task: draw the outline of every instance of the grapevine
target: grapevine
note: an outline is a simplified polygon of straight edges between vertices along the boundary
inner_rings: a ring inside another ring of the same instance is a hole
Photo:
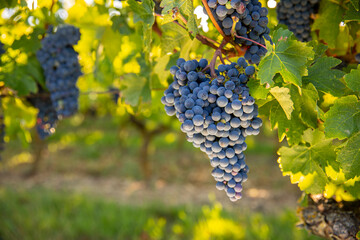
[[[135,126],[141,139],[139,168],[146,180],[151,180],[151,140],[157,135],[179,125],[190,143],[208,156],[216,189],[224,190],[231,201],[240,200],[249,170],[245,158],[249,136],[259,134],[263,121],[268,131],[274,131],[276,140],[282,144],[271,159],[278,162],[282,174],[298,185],[304,196],[299,212],[303,225],[317,235],[339,239],[353,239],[358,235],[359,215],[349,202],[360,200],[359,148],[360,144],[360,81],[359,1],[353,0],[273,0],[267,1],[253,0],[211,0],[193,1],[138,0],[124,2],[116,1],[89,3],[63,4],[67,1],[37,1],[38,6],[26,7],[25,1],[8,1],[0,6],[2,30],[0,48],[1,59],[0,66],[0,92],[3,109],[0,109],[0,151],[4,149],[5,119],[6,123],[6,141],[20,140],[23,145],[45,143],[37,138],[44,139],[53,134],[59,121],[82,110],[69,124],[81,124],[87,113],[113,116],[123,127],[128,122]],[[38,150],[33,159],[41,159],[42,150]],[[30,134],[34,125],[38,133],[35,137]],[[165,111],[157,112],[160,102]],[[164,113],[177,118],[163,118]],[[79,29],[74,25],[81,26],[81,42]],[[181,124],[172,124],[177,119]]]

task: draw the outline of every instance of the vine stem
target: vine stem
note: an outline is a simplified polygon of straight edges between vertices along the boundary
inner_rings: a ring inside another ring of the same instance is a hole
[[[50,7],[50,12],[52,13],[54,5],[55,5],[56,0],[52,0],[52,3]]]
[[[234,36],[238,38],[250,41],[266,49],[267,49],[266,46],[263,45],[251,39],[245,37],[239,36],[235,33],[234,32]]]
[[[216,77],[215,68],[217,57],[219,57],[222,63],[225,64],[224,59],[222,57],[222,53],[221,51],[226,44],[228,43],[227,39],[224,38],[222,42],[218,48],[217,48],[211,61],[209,65],[205,68],[202,70],[204,71],[208,69],[210,69],[211,74],[212,78],[214,78]]]
[[[187,21],[184,16],[180,13],[180,10],[179,12],[177,8],[176,12],[173,13],[176,14],[182,22],[186,25],[187,25]]]
[[[206,36],[199,34],[197,34],[196,37],[201,43],[210,47],[216,50],[218,49],[218,46],[215,45],[220,45],[218,42]],[[239,55],[239,53],[238,53],[232,49],[224,49],[222,48],[221,50],[224,55],[228,57],[240,56]],[[177,24],[177,25],[186,30],[186,27],[180,23],[176,20],[174,20],[173,23]],[[155,13],[155,16],[162,17],[164,17],[160,14]]]
[[[219,26],[217,22],[211,12],[210,8],[207,3],[207,0],[202,0],[202,2],[205,8],[207,13],[218,32],[225,38],[227,38],[227,36],[225,34]]]
[[[228,36],[225,35],[225,34],[217,23],[212,13],[211,12],[210,8],[207,3],[207,0],[202,0],[202,2],[205,8],[207,13],[211,20],[217,30],[223,37],[225,39],[233,45],[240,56],[244,54],[244,52],[239,45],[235,43],[233,39]]]

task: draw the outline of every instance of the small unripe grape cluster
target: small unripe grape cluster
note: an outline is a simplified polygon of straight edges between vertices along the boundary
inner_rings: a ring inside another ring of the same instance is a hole
[[[236,201],[241,198],[242,183],[246,181],[249,169],[245,162],[244,152],[247,148],[245,141],[247,135],[258,135],[263,121],[258,116],[258,108],[253,97],[249,93],[247,82],[255,72],[255,66],[249,66],[244,58],[239,58],[237,62],[226,65],[219,65],[215,72],[217,76],[213,80],[210,76],[210,70],[204,70],[208,64],[206,59],[186,61],[181,58],[177,60],[177,65],[169,68],[174,80],[165,92],[161,100],[165,107],[166,113],[170,116],[175,115],[182,124],[181,129],[187,136],[187,140],[207,154],[213,168],[212,175],[217,182],[216,185],[217,189],[225,191],[231,201]]]

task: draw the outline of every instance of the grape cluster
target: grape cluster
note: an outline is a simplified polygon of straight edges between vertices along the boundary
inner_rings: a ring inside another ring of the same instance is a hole
[[[234,24],[235,26],[235,31],[238,36],[250,39],[260,44],[265,45],[264,39],[271,41],[269,34],[270,30],[267,26],[268,22],[268,9],[262,6],[261,2],[257,0],[207,0],[207,2],[212,14],[220,27],[227,36],[231,36],[231,30]],[[252,64],[258,64],[263,56],[266,54],[267,50],[254,42],[244,39],[235,37],[235,42],[247,47],[247,50],[244,56],[247,61]]]
[[[4,45],[1,41],[0,43],[0,56],[6,52],[4,48]]]
[[[37,117],[36,128],[40,138],[44,139],[53,134],[55,131],[56,126],[58,121],[58,117],[57,113],[54,108],[50,97],[45,95],[43,92],[42,95],[43,96],[31,98],[29,100],[31,104],[39,110]]]
[[[244,58],[239,58],[237,63],[232,63],[228,65],[219,65],[216,71],[217,77],[212,80],[209,75],[209,70],[204,70],[208,63],[206,59],[187,61],[181,58],[177,62],[177,66],[170,67],[170,71],[174,76],[174,80],[165,92],[161,100],[165,107],[166,113],[170,116],[175,115],[182,124],[181,129],[187,136],[188,141],[193,143],[195,147],[199,148],[209,156],[211,167],[214,167],[212,175],[217,182],[216,187],[220,190],[225,190],[231,201],[235,201],[241,198],[242,183],[246,181],[249,169],[245,163],[245,157],[244,152],[247,147],[245,140],[246,136],[251,135],[257,135],[262,124],[262,120],[257,117],[258,113],[258,108],[253,97],[249,93],[249,89],[246,84],[251,76],[256,72],[254,66],[249,66]]]
[[[289,30],[293,32],[297,39],[304,42],[311,41],[311,22],[312,24],[311,14],[315,13],[317,8],[317,4],[318,4],[320,0],[281,0],[277,7],[277,17],[279,21],[279,24],[283,24],[288,26]]]
[[[70,25],[58,26],[56,33],[49,33],[42,41],[42,48],[37,53],[37,57],[44,71],[46,82],[46,87],[50,92],[50,96],[53,107],[59,118],[70,116],[77,112],[79,91],[76,85],[78,77],[82,75],[81,69],[78,60],[78,54],[73,47],[80,39],[80,32],[78,28]]]
[[[111,86],[107,89],[110,91],[111,91],[111,100],[116,104],[118,104],[118,100],[120,97],[120,92],[119,88],[118,88]]]

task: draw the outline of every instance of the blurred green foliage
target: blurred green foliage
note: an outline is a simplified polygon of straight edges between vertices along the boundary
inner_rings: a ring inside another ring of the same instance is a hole
[[[143,206],[125,206],[113,202],[101,200],[84,195],[51,191],[39,188],[15,191],[7,188],[0,188],[0,238],[8,240],[22,239],[33,240],[57,239],[76,240],[82,239],[91,240],[107,239],[132,240],[144,239],[155,240],[185,240],[189,239],[200,240],[236,240],[240,239],[259,240],[280,240],[321,239],[310,235],[304,230],[295,229],[297,218],[292,211],[285,210],[274,215],[257,213],[253,214],[232,213],[223,210],[220,204],[214,201],[212,205],[205,205],[200,208],[189,206],[169,207],[154,203]]]

